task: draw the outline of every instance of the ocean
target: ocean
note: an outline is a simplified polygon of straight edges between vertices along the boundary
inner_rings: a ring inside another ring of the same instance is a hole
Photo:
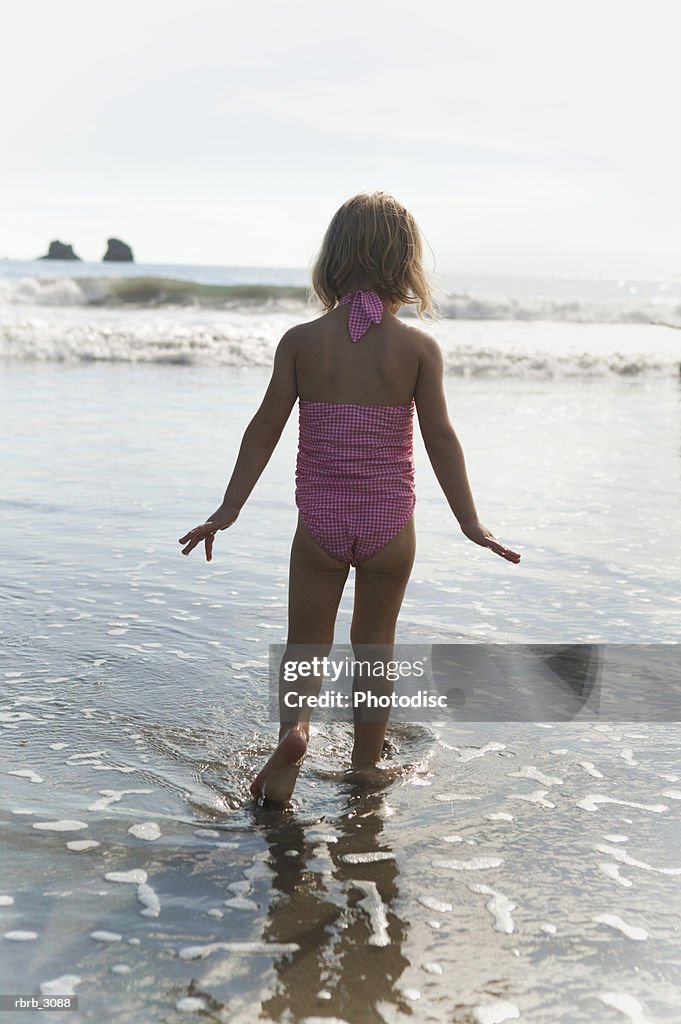
[[[307,274],[302,270],[0,261],[0,417],[3,439],[0,552],[3,567],[0,689],[3,765],[0,907],[0,992],[34,998],[78,997],[78,1010],[41,1012],[68,1022],[300,1021],[579,1024],[583,1021],[675,1024],[681,993],[679,690],[672,672],[667,720],[630,715],[558,721],[531,707],[524,721],[395,722],[382,785],[361,785],[346,773],[351,729],[345,721],[317,723],[292,806],[284,811],[252,806],[247,784],[273,747],[276,725],[268,719],[268,647],[285,639],[288,556],[294,525],[295,411],[270,463],[234,528],[218,536],[213,563],[180,557],[177,539],[219,505],[243,431],[266,389],[274,346],[289,325],[319,315],[306,300]],[[680,642],[681,560],[676,536],[681,494],[681,278],[654,281],[497,278],[460,274],[440,280],[441,320],[426,327],[442,343],[450,415],[463,444],[478,508],[486,525],[524,557],[515,567],[466,542],[450,514],[416,430],[417,558],[397,628],[404,644],[574,645],[608,655],[626,644],[658,650]],[[352,576],[341,603],[336,640],[347,644],[352,607]],[[8,1021],[29,1020],[31,1011],[12,1010]]]

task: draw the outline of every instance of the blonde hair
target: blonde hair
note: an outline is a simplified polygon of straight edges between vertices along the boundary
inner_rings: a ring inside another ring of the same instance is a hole
[[[332,310],[344,293],[358,289],[376,291],[385,300],[417,305],[417,315],[423,318],[424,313],[434,317],[432,289],[422,263],[422,242],[418,226],[412,214],[394,197],[381,191],[370,193],[361,193],[347,200],[336,212],[329,225],[311,270],[312,290],[321,301],[325,311]]]

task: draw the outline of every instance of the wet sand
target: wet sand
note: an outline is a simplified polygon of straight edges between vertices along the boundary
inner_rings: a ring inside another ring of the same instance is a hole
[[[290,476],[291,428],[232,540],[222,537],[212,565],[179,558],[175,540],[220,489],[231,462],[226,453],[253,407],[263,375],[129,367],[20,367],[5,375],[4,414],[15,435],[5,467],[0,550],[6,569],[0,683],[3,750],[0,992],[30,994],[71,989],[80,997],[79,1011],[47,1018],[73,1022],[238,1021],[441,1021],[446,1024],[676,1022],[679,998],[678,935],[681,773],[678,724],[556,723],[426,723],[394,726],[384,787],[359,787],[345,776],[351,739],[347,724],[316,724],[292,809],[256,808],[247,785],[273,748],[276,728],[267,719],[267,646],[284,638],[288,545],[295,517]],[[464,550],[451,532],[452,559],[442,557],[447,526],[433,484],[421,473],[419,552],[400,627],[403,641],[454,642],[463,636],[560,641],[673,639],[675,553],[660,552],[656,537],[669,517],[632,493],[627,500],[636,520],[614,551],[608,537],[614,520],[603,517],[584,535],[570,498],[570,468],[529,531],[537,541],[523,578]],[[548,451],[534,448],[513,509],[502,509],[517,468],[499,467],[499,491],[487,491],[490,524],[510,543],[516,541],[543,485]],[[459,396],[460,414],[472,425],[496,389],[477,385]],[[611,456],[590,467],[591,504],[604,500],[595,483]],[[226,444],[206,443],[204,428],[218,417]],[[341,606],[339,640],[348,630],[351,590]],[[496,463],[482,448],[480,474],[493,478]],[[646,387],[630,401],[648,403]]]

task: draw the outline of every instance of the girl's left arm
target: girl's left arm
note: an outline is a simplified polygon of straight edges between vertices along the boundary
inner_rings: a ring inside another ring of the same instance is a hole
[[[204,523],[196,527],[179,539],[179,543],[186,545],[181,552],[188,555],[201,541],[205,541],[206,560],[211,561],[213,543],[216,531],[225,529],[234,523],[266,466],[280,437],[297,397],[297,385],[295,367],[297,340],[297,328],[292,328],[282,338],[276,350],[272,375],[263,400],[244,433],[235,465],[221,505]]]

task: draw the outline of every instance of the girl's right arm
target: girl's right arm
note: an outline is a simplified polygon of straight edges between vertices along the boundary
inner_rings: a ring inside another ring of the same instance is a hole
[[[491,550],[513,563],[520,562],[520,554],[501,544],[479,520],[467,474],[463,450],[449,418],[443,384],[443,361],[439,346],[431,336],[421,334],[421,350],[419,360],[419,373],[414,395],[422,436],[433,470],[463,533],[472,541]]]
[[[296,328],[292,328],[282,338],[276,350],[272,375],[262,403],[244,432],[236,462],[221,505],[205,522],[191,530],[178,540],[185,545],[181,553],[187,555],[201,542],[205,543],[206,560],[211,561],[215,532],[226,529],[234,523],[271,457],[297,397],[297,386],[295,365],[297,338]]]

